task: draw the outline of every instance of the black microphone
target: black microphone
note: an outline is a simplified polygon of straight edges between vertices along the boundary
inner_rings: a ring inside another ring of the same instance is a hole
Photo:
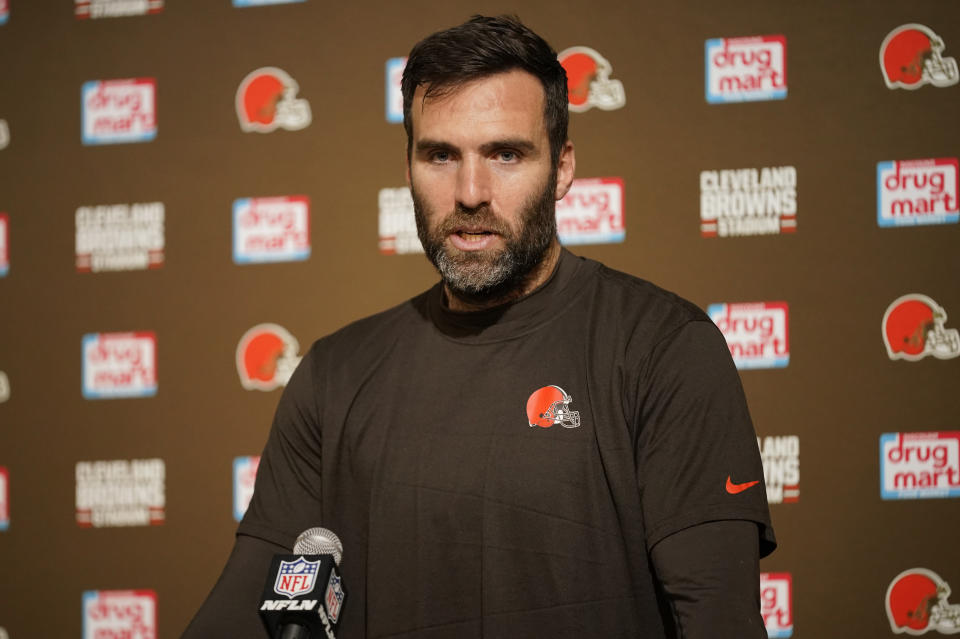
[[[317,527],[306,530],[297,538],[292,555],[274,555],[260,601],[259,614],[269,636],[274,639],[335,639],[335,631],[340,621],[347,593],[337,569],[342,557],[342,544],[337,536],[327,529]]]

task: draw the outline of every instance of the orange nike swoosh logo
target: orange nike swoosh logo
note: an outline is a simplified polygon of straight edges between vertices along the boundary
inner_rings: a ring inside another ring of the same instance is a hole
[[[746,490],[759,483],[759,480],[752,481],[738,484],[734,484],[731,480],[729,474],[726,483],[726,491],[730,494],[737,494]]]

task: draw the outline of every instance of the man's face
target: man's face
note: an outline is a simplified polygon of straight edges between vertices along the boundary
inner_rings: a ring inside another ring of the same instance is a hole
[[[413,136],[408,172],[415,207],[418,234],[426,252],[453,293],[470,300],[501,296],[520,285],[525,276],[541,261],[555,237],[555,201],[565,194],[572,179],[572,145],[561,153],[560,172],[551,163],[548,137],[544,117],[544,91],[538,79],[523,71],[509,71],[466,83],[443,95],[423,100],[424,87],[417,88],[412,104]]]

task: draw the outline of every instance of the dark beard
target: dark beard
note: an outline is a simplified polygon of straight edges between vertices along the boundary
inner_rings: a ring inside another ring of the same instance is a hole
[[[465,302],[479,304],[507,298],[522,288],[525,279],[542,260],[556,235],[555,199],[556,173],[554,169],[542,189],[524,203],[521,210],[520,229],[516,234],[485,205],[474,209],[468,209],[457,203],[455,211],[431,232],[427,224],[426,206],[411,183],[411,189],[418,235],[428,258],[437,269],[449,291]],[[453,230],[466,225],[479,225],[500,235],[504,240],[505,246],[503,250],[467,252],[445,245],[446,238]]]

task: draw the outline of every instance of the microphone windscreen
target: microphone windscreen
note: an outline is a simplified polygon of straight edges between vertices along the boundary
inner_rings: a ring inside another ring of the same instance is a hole
[[[336,534],[329,530],[321,527],[315,527],[306,530],[299,535],[293,549],[293,554],[310,555],[332,555],[337,566],[339,566],[343,552],[343,546]]]

